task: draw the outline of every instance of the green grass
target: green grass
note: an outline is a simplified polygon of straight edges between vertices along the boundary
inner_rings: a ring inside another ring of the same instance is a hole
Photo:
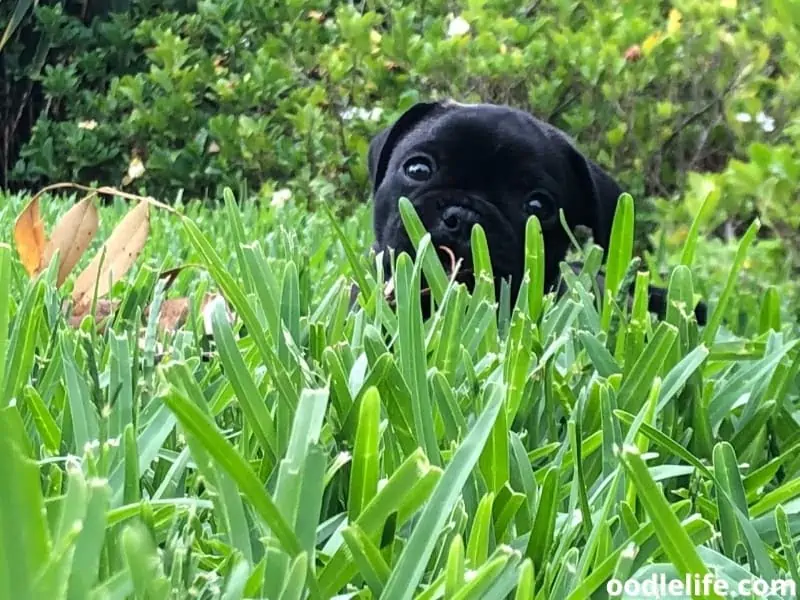
[[[422,250],[416,263],[404,256],[397,262],[395,313],[382,301],[374,268],[361,258],[369,240],[367,209],[344,221],[297,208],[236,207],[229,195],[219,208],[183,207],[184,218],[158,212],[140,266],[111,291],[123,304],[122,315],[105,332],[67,327],[61,312],[62,291],[54,291],[52,270],[29,282],[12,248],[0,244],[0,283],[12,292],[0,301],[0,598],[151,598],[526,598],[568,600],[606,598],[609,579],[715,574],[731,583],[754,577],[800,581],[797,538],[800,533],[800,426],[798,422],[800,351],[793,323],[782,324],[775,293],[756,298],[749,336],[735,336],[721,318],[738,299],[736,289],[749,238],[728,266],[729,291],[712,305],[711,328],[700,329],[681,307],[698,288],[688,258],[668,279],[674,305],[662,323],[650,319],[639,290],[629,311],[613,292],[596,302],[589,267],[560,299],[541,294],[541,231],[533,221],[527,229],[526,278],[518,304],[496,310],[484,234],[477,228],[472,238],[479,283],[473,295],[445,281],[410,204],[403,204],[404,221]],[[202,339],[202,316],[196,314],[178,335],[166,337],[140,316],[146,303],[162,298],[157,270],[190,263],[167,294],[198,298],[207,290],[222,290],[238,318],[231,324],[219,310],[213,314],[213,340]],[[624,202],[610,247],[611,282],[623,283],[630,257],[633,203]],[[423,271],[441,305],[432,320],[422,322],[418,290]],[[25,200],[12,197],[0,210],[4,240]],[[102,210],[102,240],[127,207],[120,202]],[[358,281],[366,295],[356,311],[347,311],[350,280]],[[67,200],[51,199],[42,206],[49,224]]]

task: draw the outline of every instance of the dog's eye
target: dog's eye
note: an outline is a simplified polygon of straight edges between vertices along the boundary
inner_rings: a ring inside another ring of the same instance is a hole
[[[416,156],[406,161],[403,167],[404,172],[410,179],[421,182],[430,179],[433,173],[433,165],[431,160],[423,156]]]
[[[535,215],[540,219],[550,217],[554,210],[554,203],[548,192],[538,191],[530,195],[527,200],[525,206],[526,210],[529,215]]]

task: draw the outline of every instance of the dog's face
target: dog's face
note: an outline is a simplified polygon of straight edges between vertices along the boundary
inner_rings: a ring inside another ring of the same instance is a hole
[[[512,297],[516,297],[524,266],[524,242],[526,222],[534,214],[540,221],[545,241],[546,285],[551,286],[557,278],[559,261],[564,260],[570,241],[560,222],[559,210],[563,210],[570,229],[582,224],[591,229],[596,242],[606,249],[616,203],[621,191],[618,185],[594,163],[583,156],[562,132],[524,112],[510,107],[486,104],[464,105],[451,102],[417,103],[372,140],[369,151],[369,173],[373,185],[375,250],[382,251],[388,261],[390,248],[397,254],[404,251],[413,256],[414,251],[400,217],[397,200],[404,195],[411,201],[437,248],[448,247],[466,270],[472,269],[470,240],[473,226],[479,222],[485,232],[495,277],[511,280]]]

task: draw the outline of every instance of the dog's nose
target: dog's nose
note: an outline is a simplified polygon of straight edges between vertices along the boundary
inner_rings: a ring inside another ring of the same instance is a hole
[[[448,207],[443,213],[441,219],[446,229],[452,232],[457,232],[461,226],[461,217],[458,207]]]
[[[466,208],[459,206],[448,206],[441,211],[439,219],[439,228],[443,238],[450,240],[465,241],[469,240],[472,227],[477,221],[477,217],[474,212]]]

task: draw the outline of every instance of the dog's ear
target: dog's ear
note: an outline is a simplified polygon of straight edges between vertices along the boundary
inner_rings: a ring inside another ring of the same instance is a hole
[[[594,242],[603,248],[607,253],[610,240],[612,226],[619,198],[623,191],[619,185],[606,171],[593,161],[585,157],[573,147],[574,156],[573,161],[577,170],[582,175],[586,199],[591,205],[592,213],[586,222],[582,224],[590,228],[593,234]]]
[[[573,196],[573,202],[577,207],[575,225],[584,225],[592,231],[594,242],[607,251],[611,235],[611,230],[618,200],[623,191],[617,182],[599,165],[582,154],[565,134],[558,132],[564,158],[567,165],[565,176],[570,180],[568,186]]]
[[[374,136],[370,143],[368,153],[368,170],[373,192],[377,189],[384,177],[388,163],[394,148],[406,133],[428,116],[435,110],[445,105],[441,102],[421,102],[413,105],[407,110],[391,125],[387,127]]]

